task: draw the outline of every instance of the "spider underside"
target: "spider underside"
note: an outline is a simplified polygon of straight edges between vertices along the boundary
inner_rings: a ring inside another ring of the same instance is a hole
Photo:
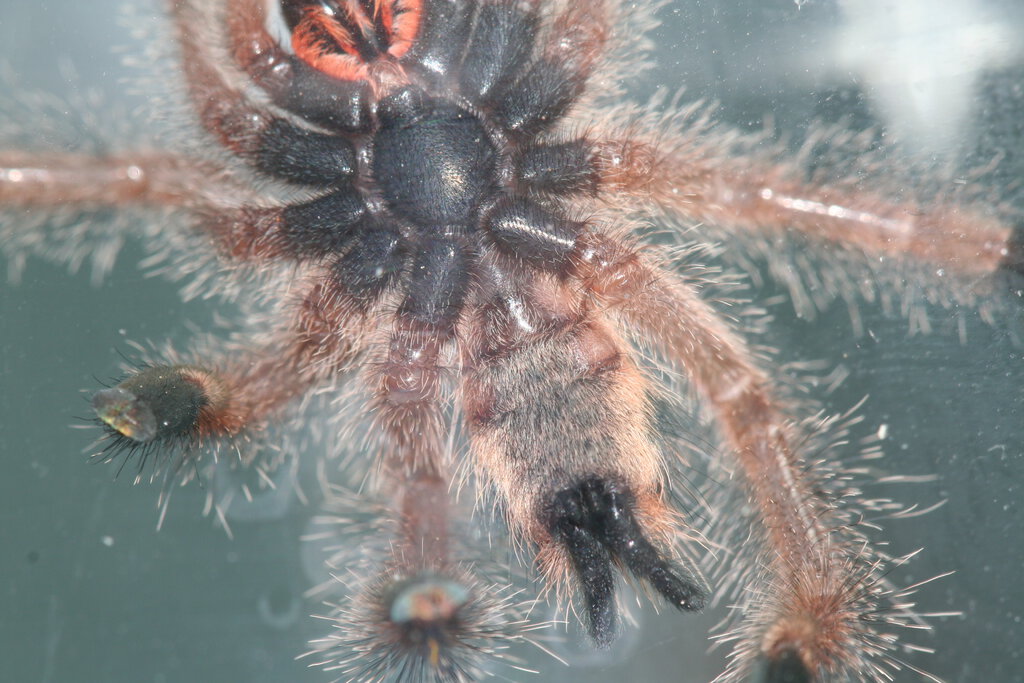
[[[741,162],[714,153],[729,137],[699,121],[653,116],[633,107],[606,112],[602,92],[642,62],[645,45],[628,30],[647,28],[649,9],[616,2],[281,0],[290,46],[270,34],[263,4],[255,0],[190,1],[169,4],[186,89],[200,126],[221,150],[198,159],[164,151],[131,157],[30,159],[0,151],[0,203],[44,208],[51,205],[170,207],[187,215],[190,230],[214,245],[223,264],[246,278],[262,265],[290,272],[287,295],[277,275],[256,293],[284,312],[256,335],[224,350],[164,359],[95,394],[92,404],[109,440],[99,459],[139,458],[187,479],[228,444],[256,467],[257,447],[244,445],[318,388],[343,384],[367,424],[374,490],[389,500],[389,542],[366,584],[335,615],[345,628],[315,644],[309,656],[347,680],[477,680],[486,670],[486,654],[527,627],[511,597],[494,597],[464,563],[452,485],[463,468],[449,444],[453,429],[465,434],[474,483],[505,519],[514,543],[532,558],[548,586],[573,604],[596,648],[609,647],[621,630],[614,589],[620,572],[682,611],[701,610],[712,588],[690,558],[703,531],[674,503],[672,475],[682,456],[656,436],[661,370],[679,373],[713,423],[759,527],[749,573],[766,589],[740,595],[743,612],[721,637],[734,651],[722,681],[884,681],[901,666],[893,627],[920,623],[885,574],[894,561],[868,543],[856,505],[840,500],[830,463],[810,463],[804,453],[816,435],[735,324],[705,297],[703,274],[645,239],[642,217],[706,223],[742,240],[771,242],[781,236],[841,249],[851,259],[879,256],[948,269],[970,282],[1024,270],[1023,236],[988,213],[955,205],[902,203],[845,182],[814,183],[771,159]]]

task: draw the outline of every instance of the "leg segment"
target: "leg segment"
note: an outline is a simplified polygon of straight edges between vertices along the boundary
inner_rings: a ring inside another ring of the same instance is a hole
[[[469,36],[477,2],[453,0],[438,0],[424,3],[417,34],[413,39],[408,53],[402,57],[401,62],[415,67],[430,81],[436,86],[440,86],[454,71],[461,59]]]
[[[237,260],[253,260],[269,258],[316,259],[343,251],[352,234],[367,226],[366,208],[356,190],[345,185],[314,199],[288,206],[270,207],[229,208],[215,204],[220,196],[237,196],[255,201],[253,190],[234,184],[216,165],[156,152],[150,154],[105,158],[71,155],[38,156],[12,153],[0,154],[0,202],[9,207],[35,207],[82,211],[112,207],[184,207],[194,210],[194,228],[211,236],[225,255]],[[306,153],[300,149],[287,152],[296,157]]]
[[[342,669],[356,680],[384,679],[398,669],[412,680],[476,681],[481,654],[473,648],[482,640],[496,637],[507,616],[482,608],[489,603],[482,587],[452,559],[448,459],[442,360],[455,345],[454,333],[470,277],[459,244],[448,244],[449,249],[422,250],[404,289],[408,292],[391,319],[391,329],[379,349],[371,353],[362,382],[371,394],[367,410],[376,425],[382,451],[376,487],[393,503],[398,531],[383,565],[371,567],[377,577],[361,587],[344,616],[346,630],[338,637],[314,644],[323,666]]]
[[[454,346],[456,326],[469,290],[471,274],[467,249],[458,241],[433,240],[415,256],[405,289],[408,293],[398,308],[391,333],[385,349],[369,363],[365,384],[374,392],[371,407],[376,420],[389,443],[386,465],[395,472],[440,472],[444,418],[441,391],[444,369],[441,363],[443,351]]]
[[[439,472],[442,451],[444,417],[440,405],[442,370],[439,364],[443,346],[452,339],[450,329],[400,322],[395,327],[379,360],[371,359],[364,382],[374,392],[370,407],[374,419],[382,433],[387,435],[386,469],[393,472]]]
[[[501,201],[493,208],[484,221],[489,236],[496,246],[510,258],[524,263],[537,270],[551,272],[564,272],[568,266],[574,253],[577,236],[585,227],[583,223],[570,220],[545,208],[534,201],[521,197],[511,197]]]
[[[219,140],[222,145],[243,157],[257,170],[287,181],[325,187],[345,183],[353,176],[355,165],[355,151],[351,144],[340,137],[306,130],[249,103],[241,87],[232,85],[217,66],[209,47],[195,28],[209,19],[189,2],[171,2],[171,11],[177,28],[186,83],[202,126]]]
[[[903,188],[895,186],[887,197],[884,184],[874,190],[849,181],[828,185],[801,180],[802,172],[793,166],[766,159],[735,161],[725,135],[696,126],[696,132],[683,132],[667,140],[653,133],[591,141],[592,165],[598,179],[599,191],[615,204],[634,202],[636,197],[682,219],[742,230],[757,240],[792,234],[831,246],[860,252],[868,259],[902,259],[969,276],[994,273],[1008,256],[1011,228],[977,202],[967,206],[939,195],[924,202],[892,198],[907,194]],[[947,194],[956,194],[952,186]]]
[[[197,210],[196,229],[209,234],[221,248],[221,252],[234,259],[253,260],[272,258],[284,258],[300,260],[320,259],[343,251],[356,234],[363,232],[371,223],[364,202],[356,191],[347,186],[311,200],[287,206],[230,208],[208,205]]]
[[[529,59],[537,36],[539,21],[536,2],[525,8],[520,3],[509,0],[481,3],[476,24],[462,63],[460,74],[460,88],[463,94],[478,101],[485,101],[496,88],[505,87]]]
[[[541,132],[563,116],[582,94],[587,79],[595,63],[602,53],[611,31],[609,10],[604,1],[571,3],[551,22],[549,35],[539,54],[518,80],[505,80],[497,84],[484,103],[493,106],[496,119],[512,134],[528,136]]]
[[[211,177],[216,178],[216,169],[196,160],[182,158],[166,152],[155,152],[125,156],[98,157],[72,154],[53,154],[41,155],[0,151],[0,202],[6,207],[67,207],[81,210],[117,206],[178,206],[187,204],[199,188],[210,189]]]
[[[1012,227],[982,208],[979,202],[967,206],[937,197],[925,204],[892,199],[875,190],[861,189],[848,182],[830,186],[800,181],[797,168],[765,160],[752,163],[731,160],[724,137],[717,146],[715,132],[702,130],[665,141],[652,134],[575,140],[538,145],[526,151],[518,161],[517,178],[530,192],[596,194],[617,207],[638,208],[653,206],[685,220],[737,229],[756,240],[794,235],[860,254],[868,260],[895,259],[925,264],[967,277],[1021,269],[1021,250],[1014,240]],[[698,137],[712,140],[711,144],[698,141]]]
[[[590,142],[585,139],[578,139],[565,142],[530,145],[517,160],[516,174],[518,181],[531,192],[544,195],[563,196],[570,194],[595,195],[601,186],[601,177],[595,159],[595,151]]]

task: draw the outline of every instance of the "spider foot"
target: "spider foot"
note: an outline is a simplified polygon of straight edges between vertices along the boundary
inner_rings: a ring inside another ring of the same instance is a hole
[[[115,386],[99,391],[93,395],[91,403],[100,421],[118,435],[139,444],[190,436],[197,429],[202,409],[211,403],[211,385],[217,381],[211,373],[196,367],[183,365],[147,367],[133,374]]]
[[[334,627],[328,636],[311,642],[311,650],[304,655],[311,658],[311,665],[342,674],[337,680],[379,681],[388,680],[468,683],[486,678],[495,661],[514,659],[506,652],[511,644],[523,639],[526,626],[515,591],[502,584],[483,585],[476,576],[461,568],[413,569],[400,562],[367,581],[351,596],[325,617]]]
[[[245,421],[245,412],[239,405],[237,388],[229,378],[198,366],[182,364],[144,366],[114,386],[93,393],[91,402],[97,421],[106,432],[105,447],[91,457],[96,461],[111,462],[125,454],[118,475],[130,459],[138,456],[138,476],[152,458],[157,463],[152,475],[167,471],[165,465],[173,462],[172,469],[176,471],[185,460],[194,460],[207,447],[217,449],[217,437],[237,435]]]
[[[557,492],[548,513],[548,528],[568,554],[585,598],[590,636],[598,647],[607,649],[616,637],[618,624],[614,600],[614,579],[611,566],[613,560],[625,566],[636,578],[645,580],[670,603],[681,610],[694,611],[703,609],[707,594],[698,580],[670,562],[647,538],[635,516],[636,503],[631,493],[600,477],[590,475],[577,485]]]
[[[403,581],[392,587],[386,596],[387,610],[387,619],[399,632],[405,647],[418,652],[418,656],[428,659],[437,659],[436,653],[442,646],[451,647],[457,633],[460,612],[470,600],[470,591],[465,585],[439,574],[424,573]]]

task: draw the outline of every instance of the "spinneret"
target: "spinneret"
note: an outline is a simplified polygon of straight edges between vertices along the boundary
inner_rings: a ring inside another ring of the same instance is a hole
[[[636,503],[628,489],[600,477],[588,476],[575,485],[554,493],[546,510],[548,531],[561,543],[569,557],[585,598],[591,635],[599,646],[608,647],[617,632],[617,619],[614,598],[615,584],[611,568],[613,562],[623,565],[637,578],[645,580],[672,605],[681,610],[691,611],[703,609],[707,593],[699,580],[676,567],[648,539],[635,517]]]

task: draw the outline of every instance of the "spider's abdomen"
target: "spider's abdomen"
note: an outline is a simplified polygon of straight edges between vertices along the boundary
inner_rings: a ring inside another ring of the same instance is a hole
[[[492,187],[497,154],[483,126],[472,113],[442,101],[428,98],[415,88],[406,88],[382,101],[379,108],[380,127],[374,138],[373,174],[389,207],[398,214],[422,226],[467,225]]]

